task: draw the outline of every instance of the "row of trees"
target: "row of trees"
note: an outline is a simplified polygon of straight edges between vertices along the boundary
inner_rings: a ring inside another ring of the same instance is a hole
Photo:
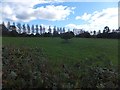
[[[120,38],[120,26],[118,29],[114,30],[113,28],[112,32],[108,26],[105,26],[103,31],[102,33],[100,29],[98,32],[94,31],[92,32],[84,31],[84,30],[80,33],[76,35],[74,34],[75,33],[69,30],[66,32],[65,28],[59,28],[57,27],[56,29],[56,25],[53,29],[53,33],[51,28],[49,25],[48,31],[47,33],[44,26],[43,28],[40,24],[40,26],[36,25],[37,26],[32,25],[31,28],[28,23],[26,27],[24,23],[22,26],[19,22],[16,26],[14,22],[13,25],[12,24],[11,26],[9,21],[6,27],[3,22],[2,27],[2,35],[5,36],[19,36],[24,37],[22,36],[26,37],[30,36],[31,37],[61,37],[67,39],[69,39],[73,37],[88,38],[118,38],[116,39]],[[32,32],[29,31],[33,30],[32,31]],[[36,31],[36,35],[35,33]],[[92,33],[94,34],[91,34]]]
[[[10,22],[8,22],[6,27],[9,31],[11,28],[9,27],[14,26],[16,26],[16,31],[20,34],[22,33],[31,34],[40,34],[40,35],[45,33],[46,31],[46,29],[43,25],[43,28],[40,24],[40,26],[38,25],[34,25],[30,26],[29,24],[25,25],[24,23],[23,25],[20,23],[18,23],[15,25],[14,21],[12,25],[11,26]],[[54,26],[53,31],[53,33],[56,33],[56,31],[59,33],[65,33],[65,28],[63,27],[64,28],[60,27],[61,28]],[[49,27],[47,31],[50,33],[52,33],[52,29],[49,25]],[[3,24],[5,27],[4,23],[3,21]]]
[[[115,39],[113,38],[117,39],[120,38],[120,26],[118,29],[114,30],[113,28],[112,32],[108,26],[105,26],[103,31],[102,33],[100,29],[97,34],[96,30],[95,32],[94,30],[92,36],[90,33],[92,32],[88,33],[90,32],[86,32],[84,31],[83,33],[76,35],[76,37],[89,38],[111,38]]]

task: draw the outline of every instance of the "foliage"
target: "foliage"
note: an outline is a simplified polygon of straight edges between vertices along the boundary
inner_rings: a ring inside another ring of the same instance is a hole
[[[34,25],[31,26],[31,29],[32,33],[30,34],[30,27],[27,23],[27,29],[24,23],[22,26],[23,31],[21,35],[21,24],[18,24],[17,26],[19,30],[17,31],[15,30],[11,32],[7,29],[10,29],[7,27],[7,28],[5,27],[4,23],[0,25],[1,28],[2,26],[2,36],[6,36],[17,37],[42,37],[40,36],[45,37],[60,37],[66,40],[66,41],[74,36],[76,37],[85,38],[108,38],[119,39],[120,37],[120,28],[117,29],[112,31],[111,33],[110,30],[108,26],[105,26],[103,32],[104,33],[101,33],[100,29],[96,35],[96,31],[93,31],[93,35],[91,34],[87,31],[82,31],[84,32],[77,34],[79,35],[74,35],[74,32],[71,31],[65,32],[65,28],[62,29],[62,28],[59,29],[58,27],[57,30],[55,26],[53,29],[53,33],[52,34],[52,30],[50,26],[49,27],[48,32],[49,33],[45,32],[45,28],[43,26],[43,29],[41,25],[39,30],[38,26],[37,24],[35,29]],[[34,35],[33,35],[35,32],[36,29],[36,34]],[[8,23],[8,27],[10,25],[10,23]],[[40,29],[40,33],[38,32]],[[15,25],[14,27],[16,27]],[[28,32],[29,34],[27,34]]]
[[[76,37],[86,38],[90,38],[91,36],[89,32],[85,32],[83,33],[78,34],[80,35],[76,35]]]
[[[50,67],[52,67],[51,64],[44,53],[43,49],[37,47],[35,48],[19,47],[21,48],[12,47],[8,47],[8,46],[2,48],[3,52],[2,57],[3,55],[3,77],[2,81],[3,85],[3,89],[11,88],[13,90],[19,89],[38,88],[49,88],[53,89],[66,88],[79,88],[77,89],[86,88],[118,88],[118,74],[117,69],[112,66],[111,67],[99,66],[94,66],[90,63],[95,63],[94,60],[89,58],[85,60],[78,62],[69,66],[66,64],[64,64],[64,62],[58,66],[59,70],[55,71]]]
[[[65,40],[66,42],[70,39],[74,37],[74,33],[70,32],[65,32],[67,33],[63,33],[61,34],[61,38]]]
[[[4,47],[2,48],[3,52],[3,56],[2,54],[3,60],[3,74],[2,79],[3,77],[3,88],[11,88],[15,90],[17,89],[26,88],[33,88],[35,83],[38,83],[37,81],[37,79],[41,78],[40,76],[42,72],[44,73],[45,68],[48,70],[49,70],[49,68],[47,69],[46,64],[47,64],[45,56],[42,50],[42,49],[37,48],[31,49],[26,47],[22,48],[24,47],[19,48],[11,47]],[[40,82],[39,80],[39,84],[41,81],[42,83],[42,78]]]

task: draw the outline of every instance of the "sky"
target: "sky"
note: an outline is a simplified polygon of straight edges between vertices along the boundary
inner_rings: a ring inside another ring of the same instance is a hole
[[[88,31],[92,31],[97,30],[95,31],[102,30],[103,30],[105,26],[109,26],[110,29],[117,29],[118,27],[118,1],[120,0],[100,0],[102,1],[94,0],[23,0],[25,1],[19,0],[3,0],[1,1],[0,2],[0,6],[2,7],[0,10],[1,14],[0,12],[1,19],[0,23],[2,23],[4,21],[6,24],[8,21],[18,23],[18,22],[22,24],[37,25],[35,24],[41,25],[47,28],[48,28],[50,25],[52,29],[54,26],[59,27],[64,27],[67,29],[73,30],[74,29],[82,29]]]

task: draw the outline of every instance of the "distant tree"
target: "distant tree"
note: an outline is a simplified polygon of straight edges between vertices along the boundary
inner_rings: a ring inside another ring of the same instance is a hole
[[[26,33],[26,27],[24,23],[22,29],[23,27],[23,33]]]
[[[43,31],[43,35],[45,32],[45,27],[43,27],[43,30],[42,28]]]
[[[120,26],[117,30],[118,33],[120,33]]]
[[[92,37],[95,38],[96,38],[96,31],[94,29]],[[87,33],[86,34],[87,36]]]
[[[110,30],[108,26],[105,26],[103,32],[101,36],[103,37],[101,38],[109,38],[110,36],[109,32],[110,34]]]
[[[101,30],[99,30],[98,33],[99,35],[101,32]]]
[[[103,33],[106,33],[105,29],[104,31],[103,29]]]
[[[91,30],[90,32],[91,36],[93,32]]]
[[[104,27],[105,32],[104,30],[105,33],[109,33],[110,31],[109,27],[107,26]]]
[[[7,25],[7,29],[10,29],[10,22],[8,21]]]
[[[36,34],[39,34],[38,29],[39,31],[38,25],[36,25]]]
[[[21,33],[21,24],[19,23],[17,23],[18,31],[18,33]]]
[[[62,32],[62,28],[60,26],[59,32],[60,30],[60,35]]]
[[[54,26],[53,31],[53,32],[56,31],[56,26]]]
[[[63,33],[65,33],[65,26],[63,29]]]
[[[28,23],[27,26],[28,33],[30,33],[30,27]]]
[[[57,29],[56,31],[56,26],[54,26],[53,31],[53,36],[56,37],[59,35]]]
[[[48,32],[47,34],[46,32],[42,35],[45,37],[51,37],[52,36],[51,33]]]
[[[58,26],[57,29],[58,35],[60,32],[60,30]]]
[[[43,32],[41,24],[40,27],[40,34],[44,33]]]
[[[103,34],[102,32],[101,34],[101,30],[99,30],[97,36],[97,38],[102,38]]]
[[[3,20],[2,25],[6,26],[5,25],[4,21]]]
[[[34,34],[34,25],[32,25],[31,30],[32,30],[32,34]]]
[[[18,36],[18,34],[16,30],[12,30],[10,33],[10,35],[14,37]]]
[[[50,34],[52,30],[50,26],[49,26],[48,31]]]
[[[9,36],[10,35],[8,30],[3,23],[1,26],[0,24],[1,31],[0,29],[0,34],[3,36]]]
[[[91,36],[89,32],[84,31],[84,32],[79,34],[78,36],[77,34],[77,37],[84,38],[90,38]]]
[[[65,40],[66,44],[67,43],[69,39],[73,38],[74,36],[73,32],[65,32],[67,33],[62,33],[61,36],[61,38]]]
[[[93,34],[96,35],[96,31],[94,29]]]

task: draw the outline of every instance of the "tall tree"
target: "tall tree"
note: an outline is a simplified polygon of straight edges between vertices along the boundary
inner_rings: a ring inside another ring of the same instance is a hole
[[[32,25],[31,30],[32,30],[32,34],[34,34],[34,25]]]
[[[28,23],[27,26],[28,33],[30,33],[30,27]]]
[[[101,32],[101,30],[99,30],[98,33],[99,35]]]
[[[40,27],[40,34],[44,33],[43,32],[41,24]]]
[[[42,31],[43,29],[43,33],[45,33],[45,27],[43,27]]]
[[[117,31],[118,31],[119,34],[120,32],[120,26]]]
[[[107,26],[105,26],[104,29],[106,33],[109,33],[110,31],[109,27]]]
[[[62,28],[60,26],[59,32],[60,30],[60,35],[62,32]]]
[[[96,31],[94,29],[93,34],[94,35],[96,35]]]
[[[18,31],[18,33],[21,33],[21,24],[19,23],[17,23]]]
[[[65,33],[65,27],[63,27],[63,33]]]
[[[7,25],[7,29],[10,29],[10,22],[8,21]]]
[[[56,31],[56,26],[54,26],[53,31],[53,32]]]
[[[56,26],[54,26],[53,31],[53,36],[57,37],[58,35],[58,31],[56,30]]]
[[[58,26],[57,28],[57,32],[60,33],[60,30]]]
[[[23,33],[26,33],[26,27],[24,23],[22,29],[23,27]]]
[[[36,25],[36,34],[39,34],[38,29],[39,31],[38,25]]]
[[[5,25],[4,21],[3,20],[2,25],[6,26]]]
[[[52,30],[50,26],[49,27],[48,31],[50,34]]]

